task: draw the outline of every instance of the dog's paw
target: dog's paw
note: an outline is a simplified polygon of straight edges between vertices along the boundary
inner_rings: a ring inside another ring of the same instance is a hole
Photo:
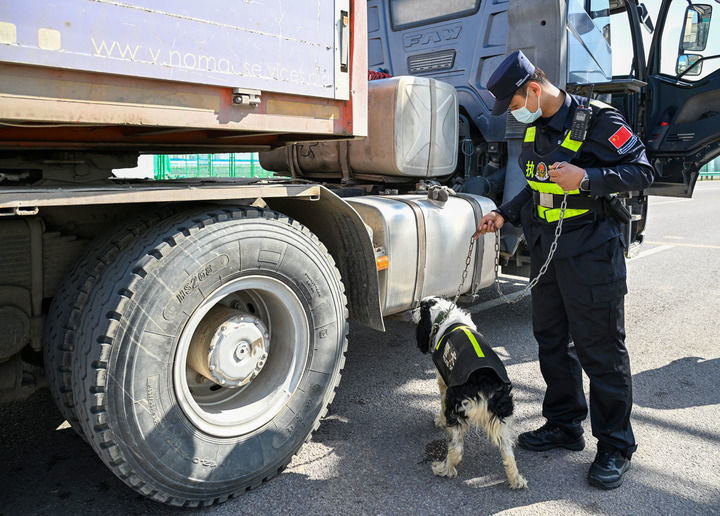
[[[436,427],[440,428],[444,428],[446,427],[444,415],[440,412],[435,415],[434,419],[434,423]]]
[[[457,469],[454,467],[448,467],[447,461],[436,461],[432,463],[432,468],[433,472],[436,476],[440,476],[449,478],[453,478],[457,476]]]
[[[527,489],[528,487],[528,483],[527,481],[522,475],[518,474],[516,478],[512,479],[509,480],[510,488],[513,489]]]

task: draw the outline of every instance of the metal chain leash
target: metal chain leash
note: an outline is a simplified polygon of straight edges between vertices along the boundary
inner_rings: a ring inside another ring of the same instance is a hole
[[[431,344],[440,326],[447,318],[452,310],[457,306],[457,302],[460,296],[461,291],[467,277],[470,264],[472,260],[472,252],[475,240],[471,237],[467,256],[465,262],[465,267],[463,271],[461,281],[457,289],[456,294],[450,305],[446,311],[441,313],[439,317],[433,322],[433,329],[429,337]]]
[[[538,282],[539,280],[546,272],[557,248],[560,235],[562,231],[562,226],[567,206],[567,199],[568,193],[564,192],[563,198],[560,208],[561,212],[554,234],[555,238],[551,245],[547,259],[541,268],[537,276],[530,281],[517,297],[509,298],[501,291],[499,280],[499,270],[500,242],[499,231],[495,231],[495,286],[499,295],[506,303],[511,304],[517,303],[525,297]]]
[[[465,262],[465,267],[461,279],[460,283],[458,286],[456,294],[452,302],[452,307],[455,307],[458,299],[459,299],[462,288],[466,280],[468,274],[468,270],[472,259],[472,252],[475,240],[471,237],[467,256]]]
[[[565,192],[560,207],[561,213],[554,234],[555,238],[552,244],[547,258],[536,277],[528,283],[519,296],[512,299],[508,298],[501,290],[499,282],[499,258],[500,254],[499,235],[499,231],[495,231],[495,287],[500,297],[508,304],[513,304],[523,299],[538,282],[539,280],[546,272],[557,248],[559,238],[562,231],[562,226],[567,206],[567,192]],[[471,236],[464,269],[454,298],[451,303],[451,305],[440,320],[435,323],[436,326],[445,319],[450,312],[456,307],[463,286],[466,280],[472,259],[472,253],[475,241]]]

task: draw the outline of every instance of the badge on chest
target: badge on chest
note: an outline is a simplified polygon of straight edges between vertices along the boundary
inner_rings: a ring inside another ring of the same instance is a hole
[[[535,170],[535,176],[537,180],[542,181],[546,181],[549,177],[548,167],[544,162],[540,162],[537,166]]]

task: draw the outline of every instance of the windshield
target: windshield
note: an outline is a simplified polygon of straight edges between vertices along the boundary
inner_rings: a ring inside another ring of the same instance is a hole
[[[461,16],[470,14],[476,11],[480,4],[480,0],[390,0],[390,8],[393,28],[396,29],[414,25],[419,25],[427,23]]]
[[[590,0],[587,12],[585,2],[578,0],[570,0],[568,4],[567,27],[568,49],[568,73],[567,82],[571,84],[582,84],[607,82],[612,79],[612,55],[610,45],[611,38],[610,25],[610,13],[608,0]]]

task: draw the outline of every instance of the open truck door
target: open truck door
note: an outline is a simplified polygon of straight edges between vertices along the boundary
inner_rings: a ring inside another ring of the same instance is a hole
[[[694,2],[687,0],[662,0],[648,58],[646,128],[647,152],[657,172],[650,194],[683,197],[691,197],[701,166],[720,154],[720,0],[709,0]]]

